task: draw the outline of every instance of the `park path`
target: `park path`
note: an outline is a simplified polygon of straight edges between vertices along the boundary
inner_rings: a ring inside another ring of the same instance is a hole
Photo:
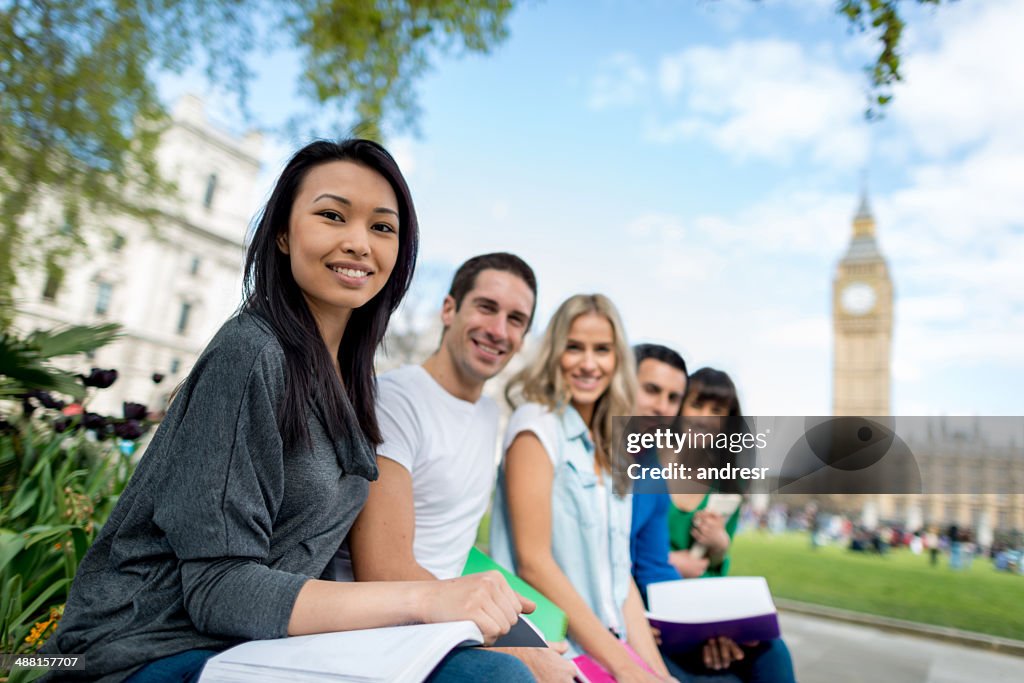
[[[1003,683],[1021,683],[1024,679],[1024,658],[920,637],[893,633],[874,628],[788,612],[780,612],[780,623],[784,637],[793,655],[798,681],[802,683]]]

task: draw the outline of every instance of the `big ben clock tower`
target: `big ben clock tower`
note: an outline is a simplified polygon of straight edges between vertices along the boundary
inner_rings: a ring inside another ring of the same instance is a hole
[[[893,288],[886,261],[879,250],[875,236],[876,224],[870,210],[865,190],[853,222],[853,234],[848,249],[838,264],[833,284],[834,357],[833,362],[833,414],[837,416],[884,416],[890,414],[890,381],[893,316]]]

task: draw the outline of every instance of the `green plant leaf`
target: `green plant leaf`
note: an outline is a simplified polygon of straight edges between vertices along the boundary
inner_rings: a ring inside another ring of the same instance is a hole
[[[40,608],[44,605],[46,600],[70,584],[71,579],[65,578],[52,583],[13,619],[15,623],[19,622],[24,623],[28,621],[35,621],[37,616],[41,616]]]
[[[34,332],[27,337],[26,343],[36,348],[40,357],[46,359],[62,356],[73,355],[94,351],[110,343],[121,336],[121,325],[113,323],[91,326],[72,326],[56,330],[40,331]]]
[[[28,540],[20,534],[3,528],[0,532],[0,571],[2,571],[27,544]]]
[[[85,392],[85,388],[72,373],[47,365],[38,348],[10,334],[1,334],[0,339],[0,398],[12,398],[32,389],[56,392],[70,396],[77,400],[83,399]]]
[[[20,516],[29,510],[35,503],[39,496],[39,490],[36,488],[23,487],[18,489],[11,501],[11,509],[3,514],[3,519],[14,519]]]

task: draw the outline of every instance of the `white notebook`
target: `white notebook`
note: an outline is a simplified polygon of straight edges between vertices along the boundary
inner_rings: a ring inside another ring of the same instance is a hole
[[[780,636],[776,610],[767,582],[763,577],[714,577],[653,583],[648,586],[649,609],[647,615],[650,623],[661,630],[662,644],[670,651],[687,648],[717,636],[727,636],[738,642],[769,640]]]
[[[199,683],[252,683],[286,681],[298,683],[338,682],[363,683],[385,682],[418,683],[424,680],[449,651],[461,645],[479,645],[483,635],[472,621],[412,625],[301,636],[246,642],[217,655],[207,662]]]

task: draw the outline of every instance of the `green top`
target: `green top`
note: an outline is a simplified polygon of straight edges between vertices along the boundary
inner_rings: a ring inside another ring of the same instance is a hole
[[[698,505],[692,511],[682,511],[673,504],[669,504],[668,522],[671,550],[682,550],[689,549],[693,542],[691,531],[694,514],[698,511],[706,508],[710,496],[714,491],[709,490]],[[702,577],[727,576],[730,564],[730,558],[728,551],[719,566],[709,566]],[[726,522],[725,529],[731,540],[734,536],[738,523],[741,506],[739,506]]]

